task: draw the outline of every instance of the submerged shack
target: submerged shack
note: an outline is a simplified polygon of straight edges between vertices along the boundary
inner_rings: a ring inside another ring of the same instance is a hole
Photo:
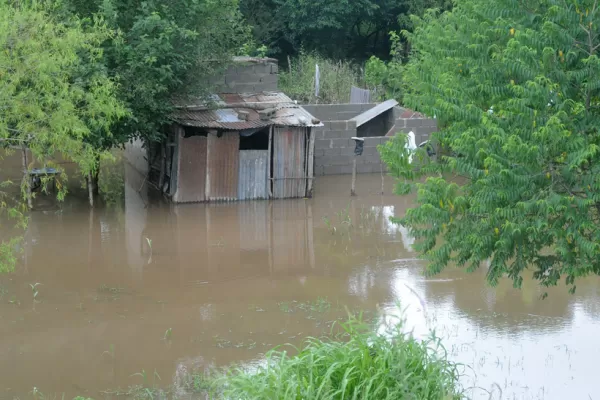
[[[185,104],[178,106],[172,117],[173,123],[168,127],[166,147],[157,146],[149,150],[150,167],[149,180],[157,186],[176,203],[262,199],[302,198],[311,196],[314,176],[314,150],[315,136],[313,128],[323,126],[314,117],[284,94],[277,92],[262,92],[253,94],[232,93],[215,95],[210,104]]]

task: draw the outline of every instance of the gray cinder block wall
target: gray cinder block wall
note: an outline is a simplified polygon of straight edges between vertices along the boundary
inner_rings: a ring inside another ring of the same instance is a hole
[[[417,146],[425,141],[430,140],[432,134],[438,130],[437,126],[437,122],[435,119],[427,118],[398,118],[395,123],[394,134],[400,132],[406,133],[413,131],[415,135],[415,139]]]
[[[315,133],[315,175],[351,174],[354,156],[355,142],[351,138],[357,135],[356,121],[325,121],[323,127],[313,129]],[[385,165],[382,164],[376,146],[391,139],[391,137],[365,137],[364,147],[362,155],[357,157],[357,173],[372,173],[386,170]]]
[[[351,174],[354,155],[355,142],[351,138],[357,136],[357,129],[355,121],[343,120],[328,120],[328,118],[339,118],[343,116],[350,119],[371,108],[375,104],[349,104],[345,105],[315,105],[303,106],[313,115],[322,120],[324,126],[319,128],[313,128],[316,135],[315,140],[315,175]],[[401,132],[406,133],[414,131],[417,145],[430,138],[431,134],[437,130],[436,120],[425,118],[402,118],[404,109],[398,107],[394,110],[395,124],[389,136],[383,136],[388,132],[382,132],[381,136],[365,137],[363,154],[357,157],[357,173],[375,173],[387,171],[386,165],[382,163],[377,149],[377,145],[386,143],[397,133]]]
[[[232,93],[259,93],[265,91],[278,91],[278,67],[277,60],[271,59],[262,59],[238,57],[235,61],[226,71],[222,76],[214,80],[214,84],[217,86],[216,92],[225,94]]]

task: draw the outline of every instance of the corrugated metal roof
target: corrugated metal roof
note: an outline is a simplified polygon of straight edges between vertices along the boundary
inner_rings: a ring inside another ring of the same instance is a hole
[[[313,123],[313,120],[318,121],[309,112],[300,106],[293,104],[295,105],[283,105],[277,109],[276,114],[272,119],[274,125],[279,126],[309,127],[323,126],[322,122]]]
[[[241,130],[271,126],[273,122],[260,120],[258,113],[254,110],[244,110],[249,112],[249,121],[239,119],[238,114],[238,109],[201,110],[191,110],[179,109],[174,113],[172,118],[179,124],[186,126],[214,129],[237,130]]]
[[[263,92],[254,94],[221,94],[214,97],[217,106],[240,106],[231,108],[211,109],[205,109],[203,105],[196,105],[190,104],[179,106],[172,116],[172,119],[181,125],[213,129],[240,130],[259,128],[273,125],[280,126],[302,126],[309,127],[322,126],[321,122],[312,116],[308,111],[296,104],[284,93],[276,92]],[[261,120],[257,108],[275,108],[275,115],[269,120]],[[247,114],[247,119],[240,119],[239,115],[242,111]]]

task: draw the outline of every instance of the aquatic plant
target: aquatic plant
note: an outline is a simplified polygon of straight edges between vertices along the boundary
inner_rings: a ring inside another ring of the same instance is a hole
[[[336,233],[337,232],[337,228],[334,226],[332,224],[329,218],[325,216],[322,218],[329,231],[330,231],[332,235]]]
[[[39,294],[37,287],[42,284],[40,283],[37,283],[33,284],[29,284],[30,287],[32,292],[32,295],[34,302],[37,301],[37,298]]]
[[[253,370],[239,367],[231,369],[215,379],[211,389],[217,397],[228,399],[365,399],[462,399],[458,381],[459,376],[456,365],[447,360],[437,340],[419,341],[403,333],[401,325],[394,326],[390,336],[375,335],[371,326],[353,318],[340,326],[342,332],[331,339],[308,339],[304,348],[297,349],[297,355],[290,357],[286,351],[274,350],[267,354],[265,364]]]
[[[349,228],[353,226],[351,217],[350,216],[350,205],[349,205],[344,209],[340,210],[337,214],[337,215],[340,220],[341,224],[345,225]]]

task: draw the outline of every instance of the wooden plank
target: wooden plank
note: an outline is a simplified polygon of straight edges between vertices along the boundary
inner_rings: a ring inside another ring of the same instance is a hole
[[[351,121],[356,121],[357,128],[363,125],[376,117],[398,105],[398,102],[395,100],[388,100],[372,108],[350,120]]]
[[[296,198],[305,197],[308,177],[305,170],[307,148],[306,147],[306,133],[304,128],[290,127],[276,127],[274,131],[273,146],[273,191],[274,198]]]
[[[310,198],[312,197],[313,186],[314,174],[314,156],[315,136],[315,132],[313,128],[308,130],[310,137],[309,141],[308,162],[308,175],[309,179],[308,184],[308,188],[306,196]]]

